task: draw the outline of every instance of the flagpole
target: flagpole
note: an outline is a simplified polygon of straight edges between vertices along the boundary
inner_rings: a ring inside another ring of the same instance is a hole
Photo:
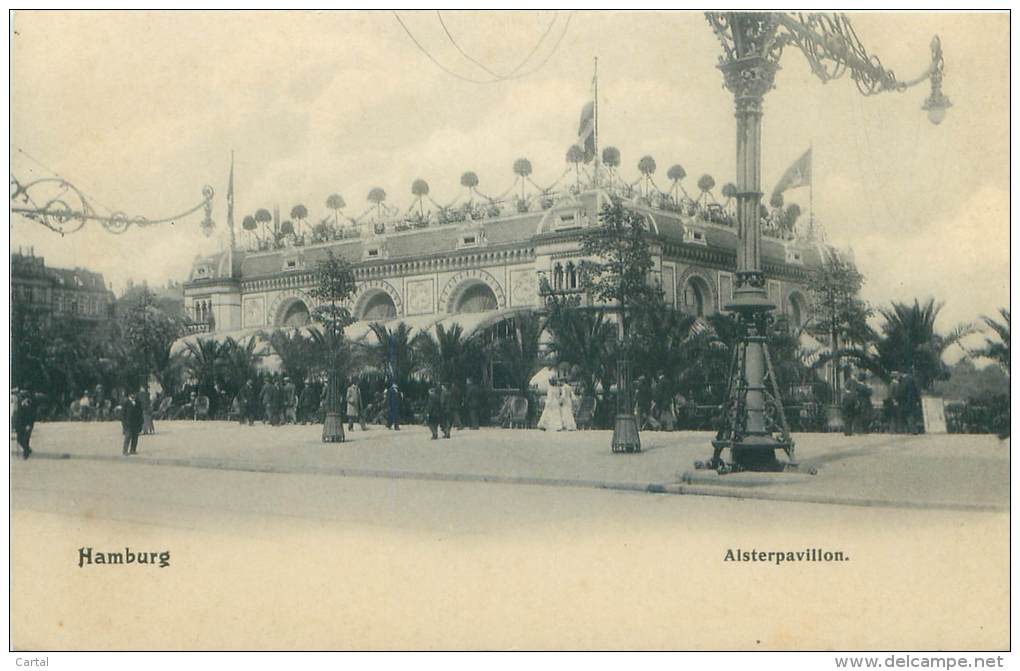
[[[809,150],[811,158],[811,165],[809,169],[810,178],[809,181],[809,238],[813,241],[815,237],[815,231],[813,209],[813,183],[814,179],[813,158],[813,138],[809,144]]]
[[[598,57],[594,57],[594,121],[595,169],[596,175],[598,174],[600,163],[598,136],[598,111],[599,107],[598,84]]]
[[[228,263],[228,271],[233,278],[233,254],[236,247],[234,213],[234,150],[231,150],[231,160],[227,200],[227,220],[229,232]]]

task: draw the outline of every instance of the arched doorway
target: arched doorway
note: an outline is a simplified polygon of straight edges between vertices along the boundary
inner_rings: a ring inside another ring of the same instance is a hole
[[[707,283],[704,279],[698,276],[692,276],[686,282],[682,293],[683,305],[684,311],[693,316],[698,317],[704,317],[712,313],[712,299],[711,292]]]
[[[486,284],[482,282],[476,282],[464,290],[455,304],[453,313],[474,313],[494,310],[498,308],[498,301],[496,296],[492,289]]]
[[[284,309],[280,322],[280,326],[291,327],[302,327],[307,325],[310,320],[310,314],[308,308],[303,301],[299,299],[295,299]]]
[[[377,321],[390,319],[397,316],[397,309],[391,296],[385,291],[379,290],[366,300],[362,309],[359,319],[366,321]]]

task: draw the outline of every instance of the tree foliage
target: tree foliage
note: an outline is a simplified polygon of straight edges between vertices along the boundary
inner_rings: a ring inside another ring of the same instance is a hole
[[[532,313],[521,313],[513,318],[510,336],[495,340],[492,344],[490,353],[495,356],[508,372],[513,389],[525,394],[529,388],[531,379],[541,366],[540,357],[540,340],[544,329],[539,317]]]
[[[1009,308],[999,308],[999,314],[1001,321],[985,316],[981,319],[996,337],[986,337],[984,346],[975,353],[979,355],[992,359],[1009,375],[1010,371],[1010,318],[1011,312]]]
[[[625,315],[627,307],[654,302],[661,297],[661,289],[648,281],[654,266],[646,234],[648,224],[643,214],[626,208],[620,199],[614,198],[599,212],[600,225],[588,228],[582,233],[581,252],[589,258],[580,263],[582,285],[597,302],[620,305]]]
[[[315,285],[308,293],[320,303],[313,310],[312,319],[326,325],[329,336],[339,336],[347,326],[355,321],[350,309],[345,305],[353,295],[356,289],[353,267],[346,259],[338,257],[330,250],[326,259],[321,260],[316,267]]]

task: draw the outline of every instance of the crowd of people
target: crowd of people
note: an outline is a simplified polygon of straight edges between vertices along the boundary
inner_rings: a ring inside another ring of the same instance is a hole
[[[182,388],[177,394],[153,393],[145,386],[129,391],[117,388],[108,393],[100,383],[71,402],[65,413],[56,413],[42,394],[14,389],[11,398],[11,423],[24,459],[31,455],[30,439],[36,419],[68,419],[78,421],[120,421],[124,438],[122,449],[125,455],[137,454],[138,436],[156,433],[155,420],[232,420],[251,427],[257,422],[272,426],[322,423],[330,406],[329,385],[321,378],[309,377],[296,383],[285,374],[261,373],[246,381],[232,397],[217,384],[208,392],[195,386]],[[506,427],[532,427],[549,432],[591,427],[598,403],[596,397],[576,391],[576,383],[553,376],[543,397],[537,393],[504,395],[499,412],[492,413],[492,392],[468,378],[465,384],[440,382],[426,384],[408,399],[395,383],[350,380],[339,386],[335,408],[349,430],[374,424],[400,431],[402,420],[427,425],[433,439],[450,438],[452,428],[478,429],[481,424],[493,423]],[[924,429],[920,392],[911,374],[895,372],[888,386],[887,398],[879,405],[872,401],[872,388],[863,372],[846,371],[840,402],[843,431],[848,435],[867,432],[918,433]],[[704,409],[675,391],[675,386],[661,374],[653,378],[640,375],[633,383],[633,410],[641,430],[672,431],[685,428],[705,428],[713,419]],[[812,429],[801,416],[801,425],[794,430],[825,430],[824,425]]]

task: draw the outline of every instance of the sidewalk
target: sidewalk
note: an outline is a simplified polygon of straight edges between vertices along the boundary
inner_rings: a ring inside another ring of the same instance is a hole
[[[407,426],[397,433],[377,425],[347,433],[347,443],[322,444],[320,426],[249,427],[227,422],[158,421],[156,436],[141,436],[137,456],[121,457],[120,423],[39,423],[33,435],[34,458],[130,459],[133,463],[272,472],[320,473],[325,475],[479,481],[586,487],[861,505],[924,507],[982,510],[1009,510],[1009,441],[999,441],[993,436],[935,436],[795,434],[799,462],[818,469],[817,476],[778,474],[740,474],[718,477],[712,472],[693,472],[694,461],[711,456],[710,432],[643,433],[641,454],[613,454],[610,450],[611,431],[596,431],[548,434],[535,430],[487,429],[454,431],[452,439],[431,441],[426,427]],[[681,482],[684,471],[693,473],[692,482]]]

